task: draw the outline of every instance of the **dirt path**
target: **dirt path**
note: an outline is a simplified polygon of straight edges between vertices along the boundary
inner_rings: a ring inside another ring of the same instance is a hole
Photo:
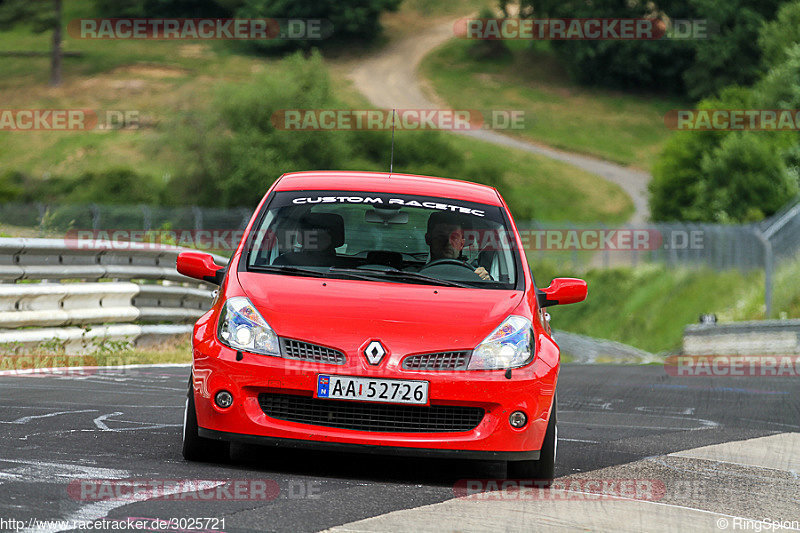
[[[453,20],[422,29],[416,34],[391,44],[371,57],[357,63],[349,73],[355,87],[369,99],[374,106],[381,108],[416,109],[444,107],[443,103],[427,96],[417,71],[420,63],[427,54],[453,36]],[[491,130],[477,130],[459,133],[491,143],[518,149],[537,154],[569,164],[601,177],[620,186],[631,197],[636,210],[628,223],[641,224],[650,217],[647,202],[647,184],[651,177],[647,172],[631,169],[606,161],[588,156],[566,152],[543,145],[510,137]]]

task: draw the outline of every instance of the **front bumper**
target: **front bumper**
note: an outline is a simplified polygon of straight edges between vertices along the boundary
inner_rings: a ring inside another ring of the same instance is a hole
[[[472,459],[517,461],[522,460],[538,460],[540,456],[540,450],[513,452],[482,451],[391,446],[358,444],[279,438],[230,433],[200,428],[198,432],[200,437],[219,440],[252,444],[268,447],[274,447],[345,452],[346,453],[365,453],[432,458]]]
[[[558,369],[557,347],[551,343],[546,348],[555,351],[523,368],[513,370],[509,380],[503,371],[406,371],[399,368],[399,354],[375,370],[362,363],[360,358],[348,354],[348,364],[344,366],[314,363],[245,353],[241,361],[236,361],[236,352],[212,338],[204,340],[194,336],[193,388],[200,436],[225,440],[251,442],[275,446],[336,449],[344,451],[373,452],[402,455],[475,458],[506,460],[537,459],[544,438],[556,384]],[[383,378],[426,380],[430,382],[429,395],[431,405],[451,405],[479,407],[485,411],[484,417],[474,429],[462,432],[420,433],[396,433],[354,430],[292,422],[267,417],[258,402],[259,393],[280,393],[312,397],[316,388],[316,378],[318,373],[379,377]],[[214,394],[223,389],[233,393],[234,404],[223,411],[213,403]],[[528,416],[529,423],[521,429],[512,428],[508,422],[509,414],[522,409]],[[546,361],[557,362],[551,366]]]

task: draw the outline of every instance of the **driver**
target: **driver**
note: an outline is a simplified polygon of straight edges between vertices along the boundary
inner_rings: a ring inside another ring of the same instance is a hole
[[[465,244],[463,225],[460,216],[454,213],[444,212],[435,212],[428,219],[425,241],[430,248],[430,256],[429,263],[439,260],[446,259],[460,260],[465,262],[461,254]],[[490,275],[484,267],[479,267],[473,271],[483,280],[491,280]]]

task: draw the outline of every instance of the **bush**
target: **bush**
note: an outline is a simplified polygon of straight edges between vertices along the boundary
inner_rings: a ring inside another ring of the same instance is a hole
[[[6,171],[0,175],[0,204],[17,201],[24,196],[25,190],[25,183],[27,180],[25,175],[17,171]]]
[[[315,52],[307,61],[298,53],[284,60],[280,78],[271,73],[258,76],[252,83],[222,86],[212,107],[200,118],[190,117],[183,123],[181,139],[184,149],[194,155],[194,165],[188,170],[186,179],[179,178],[170,184],[169,193],[177,202],[228,206],[251,205],[258,199],[252,191],[264,192],[278,176],[287,171],[343,167],[349,150],[343,132],[291,131],[277,129],[272,122],[273,113],[286,109],[317,109],[333,107],[330,83],[319,54]]]
[[[733,132],[724,138],[719,146],[703,155],[701,166],[704,179],[698,183],[696,206],[704,208],[703,219],[721,222],[755,222],[777,211],[797,194],[797,184],[788,171],[781,154],[781,146],[770,133],[754,134],[750,132]]]
[[[55,176],[37,179],[20,172],[7,172],[0,177],[0,201],[7,202],[56,204],[66,203],[81,204],[95,203],[102,204],[148,204],[157,203],[160,197],[160,187],[156,180],[148,176],[141,175],[129,168],[114,168],[98,172],[87,172],[78,176]]]
[[[216,206],[253,206],[277,177],[286,172],[305,170],[373,170],[388,171],[391,147],[391,131],[288,131],[276,128],[272,121],[273,113],[288,109],[340,109],[348,107],[334,99],[330,80],[320,55],[315,52],[307,59],[297,53],[284,60],[274,71],[257,77],[250,83],[223,86],[210,108],[198,116],[186,117],[174,134],[193,162],[184,175],[175,177],[169,184],[163,198],[170,203]],[[499,166],[485,165],[478,167],[468,163],[464,155],[454,148],[443,133],[428,131],[418,132],[398,131],[395,137],[394,171],[460,177],[475,171],[478,181],[500,183],[502,174]]]
[[[160,195],[159,186],[154,178],[139,174],[133,170],[126,168],[114,168],[101,172],[88,172],[81,175],[76,180],[70,180],[69,186],[71,191],[65,199],[70,203],[129,204],[150,204],[157,203]]]

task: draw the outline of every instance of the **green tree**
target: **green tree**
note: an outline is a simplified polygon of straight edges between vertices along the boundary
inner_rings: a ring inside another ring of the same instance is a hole
[[[786,59],[787,53],[796,43],[800,42],[800,1],[794,1],[783,5],[780,9],[775,20],[764,25],[760,33],[758,41],[765,67],[771,68],[776,66]]]
[[[249,45],[259,51],[267,51],[324,45],[328,42],[357,41],[368,42],[376,38],[381,33],[380,15],[385,11],[394,11],[399,7],[401,0],[237,0],[241,3],[236,11],[236,16],[246,18],[307,19],[320,19],[328,22],[331,26],[332,36],[324,42],[313,40],[291,40],[275,39],[268,41],[249,41]]]
[[[800,135],[797,131],[714,132],[687,131],[675,133],[654,165],[650,202],[652,217],[656,220],[682,220],[728,222],[746,222],[760,219],[773,213],[797,194],[800,174]],[[790,47],[784,54],[785,60],[771,70],[753,88],[730,88],[723,91],[722,98],[703,100],[698,107],[702,109],[800,109],[800,42]]]
[[[61,84],[62,78],[62,60],[63,56],[62,47],[62,0],[52,0],[37,2],[26,0],[4,0],[0,5],[0,29],[8,29],[17,24],[26,22],[31,24],[34,31],[40,33],[47,31],[52,31],[51,61],[50,74],[50,86],[57,86]]]
[[[685,91],[682,75],[692,64],[694,53],[691,41],[660,39],[648,41],[644,40],[551,41],[551,46],[563,63],[574,80],[582,84],[637,91],[655,91],[681,94]],[[644,2],[621,0],[522,0],[522,10],[534,17],[573,18],[646,18],[657,19],[665,16],[665,11],[673,18],[689,18],[689,9],[685,1],[664,0],[653,2]]]
[[[667,38],[653,41],[602,40],[598,41],[555,41],[551,44],[575,80],[583,84],[625,89],[645,90],[686,94],[695,100],[714,95],[731,84],[750,85],[763,73],[758,37],[762,24],[774,17],[783,0],[656,0],[652,1],[632,0],[521,0],[523,11],[539,17],[590,18],[639,18],[706,19],[712,31],[708,38],[685,40]]]
[[[233,7],[230,0],[95,0],[95,9],[99,15],[109,17],[133,17],[137,18],[154,17],[227,17],[232,15]]]
[[[693,42],[695,53],[694,59],[684,75],[688,95],[695,100],[718,93],[725,87],[736,84],[741,85],[751,85],[764,73],[758,41],[759,32],[765,22],[775,17],[778,9],[785,0],[730,0],[723,2],[716,0],[691,0],[691,4],[697,15],[691,18],[706,18],[719,27],[718,33],[710,35],[708,39],[699,39]]]

